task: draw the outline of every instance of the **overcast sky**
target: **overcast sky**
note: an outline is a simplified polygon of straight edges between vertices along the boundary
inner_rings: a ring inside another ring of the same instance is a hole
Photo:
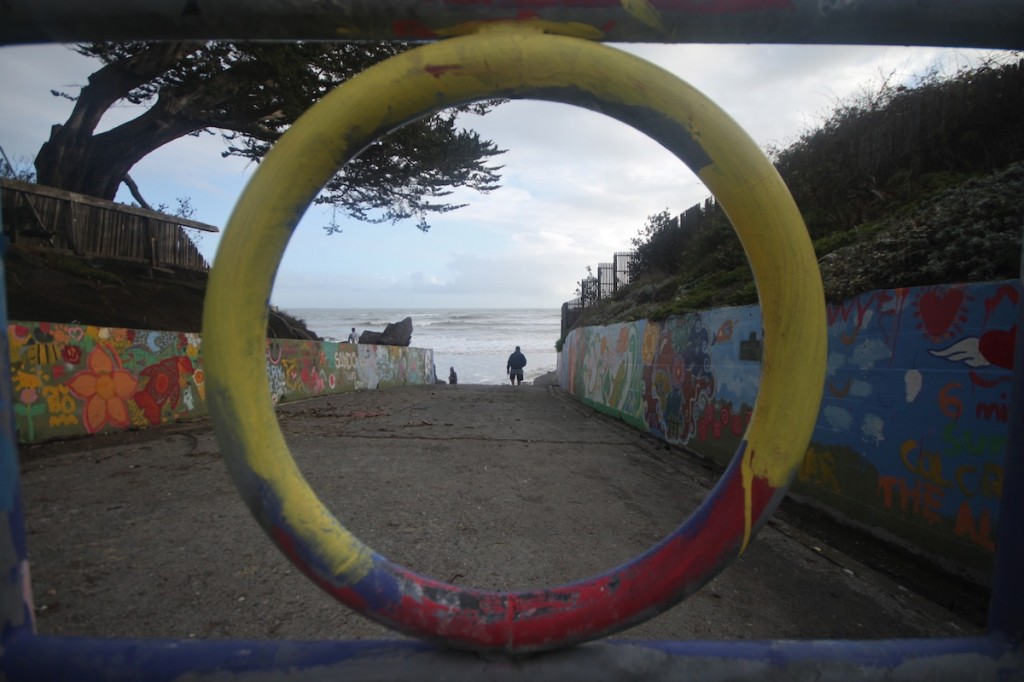
[[[626,125],[580,108],[540,102],[511,102],[485,117],[467,116],[462,122],[509,151],[496,161],[504,165],[502,188],[486,196],[471,193],[454,197],[471,205],[452,213],[430,218],[432,229],[424,235],[413,223],[370,225],[337,217],[345,232],[327,237],[321,227],[332,219],[330,209],[312,207],[289,245],[276,280],[272,302],[285,308],[554,307],[571,298],[586,268],[610,260],[615,251],[626,250],[648,216],[667,209],[676,214],[709,196],[706,189],[673,155]],[[885,76],[908,85],[934,67],[948,73],[988,52],[926,48],[709,45],[699,46],[630,45],[621,47],[664,67],[698,88],[725,110],[762,146],[784,146],[825,119],[836,103],[878,84]],[[51,88],[73,93],[100,64],[61,46],[0,47],[0,144],[15,166],[28,166],[54,123],[63,122],[73,105],[50,94]],[[221,159],[223,143],[217,134],[175,141],[146,158],[130,172],[149,203],[175,206],[177,197],[188,197],[196,210],[195,219],[222,227],[254,166],[239,159]],[[212,262],[220,235],[203,234],[198,246]],[[113,112],[105,127],[139,112],[127,105]],[[132,201],[125,189],[117,199]]]

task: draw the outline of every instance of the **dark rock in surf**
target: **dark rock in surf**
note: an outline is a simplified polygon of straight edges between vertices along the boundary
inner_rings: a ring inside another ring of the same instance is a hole
[[[400,321],[395,323],[389,323],[385,328],[383,332],[363,331],[359,338],[359,344],[365,344],[385,345],[398,346],[410,346],[413,327],[411,317],[407,317]]]

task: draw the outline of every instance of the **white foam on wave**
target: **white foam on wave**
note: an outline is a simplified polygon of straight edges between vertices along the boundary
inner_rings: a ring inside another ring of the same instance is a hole
[[[507,382],[505,367],[508,356],[518,344],[528,359],[523,379],[528,382],[556,368],[557,358],[554,345],[560,334],[560,310],[556,309],[421,309],[417,310],[343,309],[297,309],[286,311],[305,321],[308,328],[326,339],[343,341],[354,326],[360,334],[364,330],[382,331],[387,324],[411,316],[413,323],[412,347],[433,349],[438,378],[447,378],[450,367],[454,366],[461,383],[495,384]]]

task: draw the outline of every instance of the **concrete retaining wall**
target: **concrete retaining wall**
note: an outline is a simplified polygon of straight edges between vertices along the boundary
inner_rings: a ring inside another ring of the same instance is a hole
[[[991,573],[1009,419],[1008,407],[1020,285],[1015,281],[874,291],[828,308],[829,334],[828,370],[822,407],[808,452],[791,492],[836,516],[910,548],[947,567],[985,584]],[[761,332],[760,308],[752,306],[711,310],[658,322],[643,321],[574,330],[565,341],[560,369],[560,384],[578,399],[669,442],[686,447],[722,463],[729,462],[748,421],[759,387]]]
[[[19,443],[34,443],[148,426],[206,416],[205,385],[200,335],[175,332],[121,329],[38,322],[10,322],[8,328],[15,419]],[[434,382],[433,351],[428,349],[272,339],[267,342],[266,363],[272,399],[275,403],[339,392]]]

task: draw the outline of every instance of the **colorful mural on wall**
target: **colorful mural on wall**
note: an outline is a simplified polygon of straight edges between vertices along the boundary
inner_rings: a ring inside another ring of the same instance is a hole
[[[119,329],[39,322],[12,322],[7,326],[16,426],[20,444],[144,427],[207,415],[200,335],[175,332]],[[338,392],[434,383],[433,353],[430,349],[273,339],[267,342],[267,370],[273,403]]]
[[[991,571],[1009,418],[1009,397],[1020,290],[1018,281],[874,291],[828,308],[829,336],[828,370],[822,407],[808,451],[792,491],[827,507],[846,519],[919,550],[983,582]],[[659,322],[645,321],[574,330],[564,343],[561,384],[584,403],[616,416],[669,442],[686,447],[724,464],[729,461],[748,423],[759,386],[762,329],[758,306],[703,311]]]

